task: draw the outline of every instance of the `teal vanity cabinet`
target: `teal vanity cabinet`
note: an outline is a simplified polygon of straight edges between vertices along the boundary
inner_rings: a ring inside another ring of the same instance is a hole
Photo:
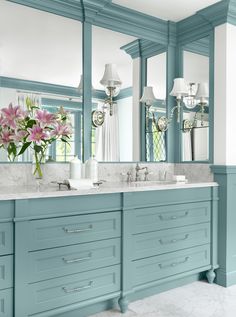
[[[111,194],[107,195],[94,195],[20,200],[16,200],[15,221],[15,242],[16,246],[15,263],[15,317],[38,316],[58,316],[77,309],[120,296],[120,289],[121,271],[120,267],[121,259],[121,194]]]
[[[160,287],[171,282],[173,287],[174,283],[183,278],[198,273],[207,271],[207,276],[209,283],[213,283],[215,276],[214,270],[218,268],[217,255],[217,187],[206,187],[204,188],[196,188],[152,191],[127,193],[124,193],[123,214],[123,257],[122,296],[119,301],[122,312],[125,312],[128,306],[128,301],[129,297],[134,298],[142,297],[146,294],[150,294],[150,289],[154,288],[151,293],[155,293]],[[142,296],[137,294],[142,291]]]
[[[14,201],[0,201],[0,317],[13,317],[13,255],[14,251],[13,242],[13,223],[12,221],[14,213]]]

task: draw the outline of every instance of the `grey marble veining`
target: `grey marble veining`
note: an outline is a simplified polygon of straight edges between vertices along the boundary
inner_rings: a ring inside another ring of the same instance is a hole
[[[90,316],[93,317],[200,317],[236,317],[236,286],[225,288],[215,284],[209,284],[203,281],[199,281],[177,288],[134,302],[129,304],[129,309],[125,315],[120,313],[118,309],[116,309]]]
[[[212,171],[211,173],[210,165],[208,164],[202,164],[194,163],[192,164],[175,164],[174,167],[174,174],[179,175],[185,175],[187,179],[191,182],[193,181],[200,182],[209,182],[213,181],[214,176],[213,175]]]

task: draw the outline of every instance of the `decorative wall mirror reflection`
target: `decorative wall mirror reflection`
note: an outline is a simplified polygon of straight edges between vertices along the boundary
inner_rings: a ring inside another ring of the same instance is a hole
[[[133,161],[133,137],[134,137],[132,125],[134,112],[133,111],[133,62],[131,56],[126,53],[123,47],[135,40],[135,37],[94,26],[92,28],[92,83],[93,89],[100,91],[100,98],[93,95],[93,111],[100,116],[101,122],[100,126],[97,122],[93,122],[92,133],[92,153],[98,161],[108,162],[125,161]],[[97,115],[94,120],[97,120]]]
[[[0,55],[0,108],[6,108],[11,102],[15,105],[20,104],[25,106],[27,97],[37,101],[37,103],[41,105],[42,109],[46,109],[53,113],[61,106],[62,106],[71,113],[71,121],[73,130],[72,136],[68,144],[59,141],[48,148],[46,160],[63,162],[68,161],[75,155],[82,156],[83,147],[82,146],[82,91],[78,87],[80,82],[82,71],[82,26],[81,22],[7,1],[0,1],[0,44],[1,48]],[[19,160],[26,162],[31,160],[31,153],[27,150]],[[0,153],[0,161],[9,161],[5,151],[1,148]],[[14,23],[8,22],[14,19]]]
[[[182,154],[181,152],[182,161],[186,162],[193,161],[209,162],[209,80],[210,60],[209,62],[210,50],[210,40],[208,35],[207,37],[191,42],[183,47],[183,76],[189,88],[189,95],[183,99],[184,104],[182,122]]]
[[[166,115],[166,52],[155,55],[151,57],[147,58],[147,74],[146,79],[147,87],[153,87],[153,92],[155,99],[150,106],[146,106],[146,120],[145,124],[146,146],[146,161],[157,162],[161,162],[166,161],[166,133],[159,130],[157,126],[157,122],[159,118]]]

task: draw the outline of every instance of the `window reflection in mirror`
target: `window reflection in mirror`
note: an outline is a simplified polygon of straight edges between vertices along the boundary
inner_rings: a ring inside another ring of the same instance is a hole
[[[19,104],[24,105],[26,96],[39,101],[42,107],[54,113],[60,106],[64,106],[71,114],[73,129],[73,135],[70,141],[70,146],[59,141],[51,146],[48,151],[47,159],[54,161],[68,161],[76,154],[82,157],[81,134],[82,136],[81,122],[82,118],[81,103],[81,98],[82,92],[78,91],[78,87],[82,70],[82,26],[80,22],[35,9],[25,6],[6,1],[0,1],[0,44],[1,48],[0,55],[0,108],[6,108],[11,101],[15,105]],[[31,160],[30,153],[25,153],[19,160],[27,161]],[[6,161],[7,157],[6,152],[1,149],[0,161]]]
[[[204,83],[209,90],[209,37],[204,38],[184,46],[183,57],[183,73],[185,80],[189,87],[189,96],[184,99],[183,123],[182,132],[182,161],[209,161],[209,107],[208,98],[206,98],[205,103],[203,107],[200,106],[200,101],[198,93],[197,93],[199,85]]]
[[[166,133],[158,131],[155,122],[157,122],[158,118],[162,116],[166,116],[166,101],[165,103],[166,95],[166,53],[162,53],[147,59],[147,86],[153,87],[153,91],[156,99],[155,103],[147,110],[146,108],[146,160],[149,161],[156,161],[154,162],[166,161]]]
[[[92,148],[92,153],[98,161],[133,161],[133,133],[132,122],[134,113],[133,110],[133,61],[130,55],[121,48],[125,45],[134,41],[134,37],[102,28],[93,26],[92,31],[92,73],[93,95],[93,110],[97,110],[102,112],[104,116],[104,124],[92,128],[92,138],[91,142]],[[107,66],[113,68],[111,76],[115,78],[117,74],[121,82],[121,86],[117,89],[113,98],[112,115],[110,115],[110,104],[104,101],[109,98],[109,92],[106,86],[107,72],[105,75],[105,64],[113,64],[113,66]],[[102,77],[105,81],[101,84]]]

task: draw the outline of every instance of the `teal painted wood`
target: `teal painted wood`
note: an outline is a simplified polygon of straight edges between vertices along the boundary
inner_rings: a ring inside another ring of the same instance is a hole
[[[211,206],[210,202],[199,202],[197,203],[192,203],[175,205],[167,205],[151,207],[147,207],[136,209],[135,211],[131,211],[133,214],[133,223],[131,231],[133,234],[137,234],[154,231],[184,226],[194,225],[210,221],[211,217]]]
[[[198,54],[209,57],[210,51],[210,49],[208,37],[206,37],[201,39],[200,39],[196,41],[188,43],[184,45],[184,50],[187,51],[197,54]]]
[[[35,0],[6,0],[8,1],[27,6],[44,11],[69,18],[81,21],[83,20],[83,14],[82,10],[81,1],[79,0],[69,0],[64,1],[56,0],[39,0],[41,1]]]
[[[134,96],[133,95],[133,89],[132,87],[129,87],[122,89],[118,95],[118,96],[114,98],[114,101],[116,101],[130,97]]]
[[[29,304],[27,308],[26,316],[38,313],[52,309],[68,305],[108,294],[119,291],[120,287],[120,266],[117,265],[82,273],[70,275],[68,276],[32,284],[29,285],[29,295],[28,300]]]
[[[0,223],[0,255],[5,255],[14,253],[13,252],[13,223],[9,222],[4,222]]]
[[[15,221],[25,220],[29,219],[46,218],[83,214],[87,214],[96,212],[100,212],[121,210],[122,199],[121,194],[119,194],[90,195],[79,196],[46,198],[41,198],[25,200],[17,200],[15,203],[16,206],[15,211]]]
[[[14,287],[13,286],[13,256],[11,255],[7,256],[1,256],[0,259],[0,290],[10,288]]]
[[[14,215],[14,201],[10,200],[6,200],[4,201],[0,201],[0,223],[3,222],[11,221]]]
[[[169,119],[171,112],[172,108],[176,105],[175,102],[175,98],[169,95],[171,90],[172,90],[173,85],[173,81],[176,76],[176,48],[172,46],[168,45],[166,53],[166,58],[167,62],[166,67],[166,74],[167,78],[166,83],[166,94],[167,116]],[[176,142],[175,138],[176,134],[176,129],[178,132],[178,126],[174,117],[166,133],[166,140],[167,162],[171,163],[175,161]]]
[[[140,234],[134,236],[133,260],[136,260],[161,254],[171,252],[201,245],[210,243],[211,234],[210,223],[206,223],[198,225],[168,229],[164,231],[157,231]]]
[[[111,239],[76,245],[69,246],[34,252],[30,252],[28,258],[30,271],[28,273],[28,282],[30,283],[76,273],[84,272],[89,270],[96,269],[121,263],[120,252],[121,254],[120,237],[115,239]]]
[[[185,189],[163,190],[154,191],[136,192],[132,192],[124,193],[124,197],[123,200],[125,209],[130,209],[157,206],[172,205],[176,205],[185,203],[198,202],[211,201],[211,190],[210,186],[205,188],[193,188]]]
[[[236,180],[236,166],[225,166],[213,166],[211,167],[214,174],[214,179],[218,182],[219,186],[219,216],[218,221],[219,225],[218,230],[218,258],[220,267],[218,271],[217,269],[216,283],[221,285],[227,287],[231,285],[236,284],[236,254],[235,245],[236,237],[235,226],[236,220],[235,207],[236,201],[235,194],[236,186],[235,188]]]
[[[83,152],[83,161],[85,161],[91,157],[91,151],[92,129],[91,115],[92,109],[92,24],[85,22],[83,24],[83,46],[82,44],[83,50]]]
[[[214,82],[214,66],[215,46],[215,40],[214,31],[211,31],[209,35],[210,52],[209,57],[209,128],[209,163],[213,163],[214,159],[214,91],[215,87]]]
[[[139,260],[133,262],[134,278],[133,282],[135,286],[141,285],[145,283],[152,282],[159,279],[164,279],[165,277],[177,274],[199,268],[199,272],[201,272],[201,268],[210,264],[210,245],[209,244],[200,246],[188,249],[157,256]]]
[[[84,215],[68,217],[55,218],[43,220],[31,221],[29,223],[28,235],[29,239],[29,250],[31,251],[69,245],[94,241],[99,240],[120,237],[121,233],[120,226],[120,212],[111,212],[107,213]]]
[[[140,103],[140,160],[142,161],[146,161],[146,115],[146,108],[144,104],[145,103]],[[140,98],[141,98],[143,91],[144,88],[147,84],[147,60],[146,58],[142,58],[140,59],[141,71],[140,90]]]
[[[1,290],[0,293],[0,317],[13,317],[13,289],[11,288],[12,289]]]

